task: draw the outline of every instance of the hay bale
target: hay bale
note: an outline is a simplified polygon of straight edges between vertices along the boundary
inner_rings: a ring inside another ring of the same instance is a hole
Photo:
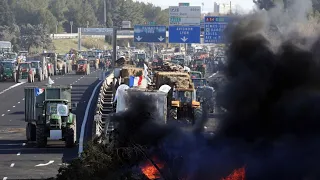
[[[143,73],[143,69],[141,68],[132,67],[128,66],[124,66],[121,71],[120,74],[122,78],[128,77],[131,76],[135,76],[138,72]]]
[[[157,86],[158,89],[161,85],[166,84],[170,85],[172,84],[176,84],[176,88],[187,89],[194,88],[194,86],[191,79],[189,74],[188,73],[174,72],[158,72],[156,76],[157,76],[157,82],[156,80]]]

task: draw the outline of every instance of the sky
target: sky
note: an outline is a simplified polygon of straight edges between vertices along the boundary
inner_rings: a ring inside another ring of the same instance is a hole
[[[179,3],[190,3],[190,6],[201,6],[202,3],[204,3],[204,7],[203,11],[208,12],[213,12],[214,2],[221,3],[228,3],[231,1],[229,0],[139,0],[137,1],[144,2],[149,2],[156,5],[157,6],[159,6],[163,8],[167,8],[170,6],[178,6]],[[239,5],[243,10],[248,11],[252,10],[254,5],[252,1],[253,0],[231,0],[232,5]]]

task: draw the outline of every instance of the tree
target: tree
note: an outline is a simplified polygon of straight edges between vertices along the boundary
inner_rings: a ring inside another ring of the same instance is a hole
[[[11,26],[14,22],[14,17],[10,7],[8,4],[7,0],[1,0],[0,3],[0,26]]]
[[[273,1],[274,0],[253,0],[253,1],[257,6],[259,9],[263,9],[268,10],[274,7],[275,7],[275,5]]]
[[[63,22],[67,19],[65,17],[65,12],[69,11],[68,10],[67,4],[67,0],[57,0],[55,1],[51,1],[50,6],[49,4],[49,8],[52,14],[56,17],[57,21],[62,22]]]
[[[40,25],[34,25],[29,24],[25,25],[22,25],[21,28],[21,34],[20,39],[21,43],[21,47],[25,48],[28,51],[30,51],[31,47],[40,47],[47,48],[49,47],[51,43],[51,39],[48,34],[45,27],[43,25],[39,24]]]
[[[57,20],[55,16],[48,10],[44,9],[43,9],[38,12],[38,22],[39,24],[43,24],[46,29],[51,33],[55,33],[55,31]]]

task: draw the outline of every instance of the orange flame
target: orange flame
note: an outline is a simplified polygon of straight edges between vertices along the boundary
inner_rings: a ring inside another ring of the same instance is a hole
[[[148,161],[147,161],[143,167],[141,169],[143,173],[148,179],[153,180],[159,178],[160,178],[160,174],[155,166],[153,166],[153,164]],[[157,163],[156,164],[160,169],[163,168],[163,164]]]
[[[220,179],[223,180],[245,180],[245,167],[243,167],[238,169],[237,169],[233,171],[230,175],[225,178]]]

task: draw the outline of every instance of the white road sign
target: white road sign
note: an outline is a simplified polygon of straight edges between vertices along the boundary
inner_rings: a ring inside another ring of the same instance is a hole
[[[201,19],[199,18],[183,18],[171,17],[169,20],[169,24],[170,26],[175,25],[185,25],[190,26],[188,25],[193,26],[199,26],[201,22]]]
[[[201,7],[199,6],[170,6],[169,9],[169,16],[177,17],[190,18],[200,18],[201,16]]]
[[[122,28],[131,28],[131,21],[122,21]]]
[[[201,7],[199,6],[170,6],[169,9],[169,25],[189,25],[200,26],[201,12]]]
[[[81,33],[84,35],[112,35],[113,31],[113,29],[111,28],[81,28]]]

